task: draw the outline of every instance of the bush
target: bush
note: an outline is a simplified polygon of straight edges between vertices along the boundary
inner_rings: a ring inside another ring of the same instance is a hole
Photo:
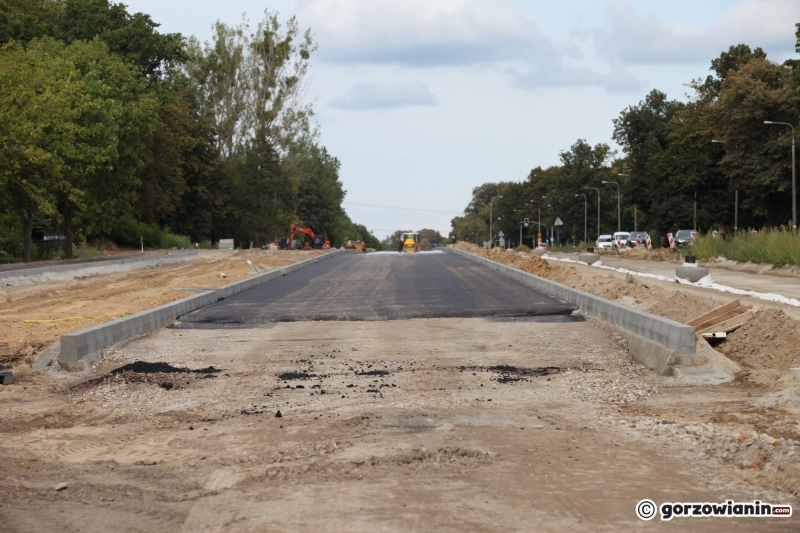
[[[130,218],[124,218],[118,220],[112,225],[111,238],[116,244],[125,246],[138,247],[143,243],[145,247],[152,248],[188,248],[193,246],[189,237],[175,235],[171,233],[166,229],[162,229],[155,225],[141,224]]]
[[[755,236],[746,230],[727,238],[715,237],[710,233],[699,236],[694,244],[687,248],[688,253],[694,255],[699,259],[706,259],[722,255],[729,259],[741,262],[764,263],[770,263],[776,266],[793,265],[800,265],[800,235],[788,228],[782,227],[778,229],[764,229]]]
[[[160,244],[161,248],[178,248],[183,249],[192,247],[191,239],[187,236],[180,236],[164,231],[161,236]]]

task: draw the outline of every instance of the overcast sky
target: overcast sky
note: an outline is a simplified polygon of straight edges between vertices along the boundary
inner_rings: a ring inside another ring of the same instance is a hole
[[[342,163],[341,178],[348,192],[344,206],[353,220],[364,224],[380,238],[396,229],[434,228],[447,235],[452,217],[462,213],[474,187],[488,181],[522,181],[532,167],[558,164],[558,153],[582,138],[593,144],[611,141],[612,121],[626,106],[636,104],[654,87],[674,98],[685,98],[687,82],[707,75],[710,60],[737,43],[763,47],[774,62],[794,57],[794,24],[800,21],[800,0],[641,0],[619,1],[587,0],[534,1],[514,0],[278,0],[122,0],[131,10],[149,13],[165,30],[209,40],[214,20],[237,25],[245,12],[254,27],[267,8],[287,16],[296,15],[302,28],[311,28],[320,47],[315,57],[309,97],[315,100],[322,142]],[[365,206],[403,207],[409,210],[391,210]]]

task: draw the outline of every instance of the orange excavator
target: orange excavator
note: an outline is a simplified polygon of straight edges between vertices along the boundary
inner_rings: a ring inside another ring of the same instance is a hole
[[[327,235],[316,235],[312,229],[291,223],[289,237],[287,244],[289,248],[293,247],[295,232],[305,233],[309,238],[301,249],[305,250],[317,249],[330,250],[330,242]]]

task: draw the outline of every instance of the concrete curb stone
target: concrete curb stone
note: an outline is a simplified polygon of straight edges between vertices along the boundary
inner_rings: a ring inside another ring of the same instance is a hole
[[[673,366],[693,366],[696,349],[696,341],[694,328],[669,319],[647,313],[528,273],[467,252],[448,247],[446,251],[468,258],[489,268],[577,306],[583,312],[601,319],[619,328],[623,335],[634,348],[631,352],[641,363],[660,374],[671,375]],[[634,352],[645,354],[638,358]]]
[[[153,331],[190,312],[215,302],[229,297],[251,288],[273,280],[326,259],[347,252],[344,250],[335,250],[328,253],[277,269],[216,289],[211,289],[171,303],[86,329],[66,334],[61,337],[58,361],[78,371],[87,371],[93,363],[101,360],[101,349]]]

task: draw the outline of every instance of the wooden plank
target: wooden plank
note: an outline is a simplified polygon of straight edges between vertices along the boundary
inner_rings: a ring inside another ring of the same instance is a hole
[[[687,323],[687,325],[694,326],[698,325],[715,317],[716,316],[723,314],[739,306],[741,304],[737,299],[722,306],[716,308],[704,314],[693,319]]]
[[[748,307],[741,305],[734,309],[723,314],[717,316],[700,324],[695,326],[696,331],[702,330],[706,329],[711,326],[725,321],[735,317],[748,311]]]
[[[753,316],[752,310],[730,319],[721,323],[711,326],[708,328],[695,332],[700,335],[705,333],[729,331],[751,319]]]

